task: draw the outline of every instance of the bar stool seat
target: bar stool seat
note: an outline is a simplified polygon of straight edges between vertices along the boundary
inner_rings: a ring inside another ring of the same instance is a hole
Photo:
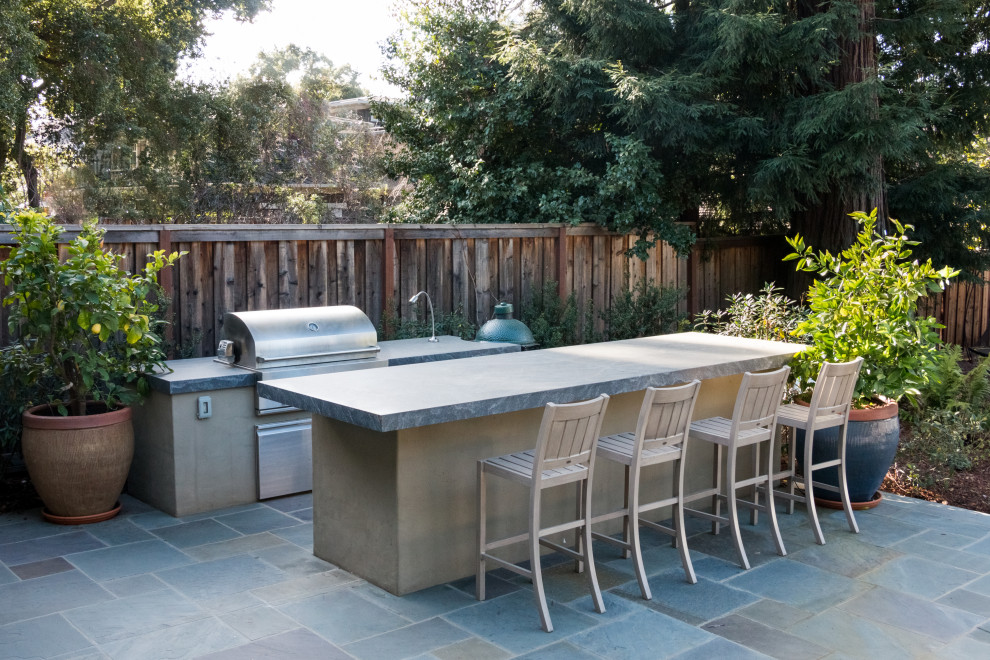
[[[476,600],[485,600],[485,577],[488,562],[532,579],[535,598],[543,629],[549,633],[553,628],[545,598],[539,547],[546,546],[577,560],[577,572],[585,571],[596,612],[603,613],[605,608],[597,580],[593,556],[591,529],[591,491],[597,444],[609,396],[603,394],[593,400],[570,404],[546,404],[535,449],[479,460],[477,464],[479,553],[476,580]],[[487,539],[487,475],[499,476],[527,487],[530,491],[528,529],[522,534],[491,541]],[[542,490],[568,484],[577,484],[577,514],[575,519],[548,527],[541,526]],[[489,551],[523,542],[528,544],[529,569],[494,555]],[[565,547],[544,537],[558,534],[577,529],[574,548]]]
[[[753,513],[751,520],[755,525],[757,511],[768,512],[774,542],[779,555],[785,556],[786,552],[777,522],[773,488],[763,489],[766,501],[764,505],[759,504],[759,485],[771,483],[774,475],[773,433],[777,422],[777,415],[790,369],[786,367],[766,373],[744,373],[731,418],[713,417],[693,422],[690,427],[689,440],[711,442],[714,446],[714,487],[684,497],[687,503],[711,496],[712,512],[686,508],[685,513],[712,521],[712,533],[717,534],[722,523],[729,526],[742,568],[749,569],[750,565],[742,540],[738,517],[738,506],[747,506]],[[737,478],[737,466],[739,449],[753,446],[753,476],[741,479]],[[740,500],[736,490],[754,486],[753,501]],[[765,471],[761,471],[760,447],[765,441],[770,445],[767,454]],[[722,475],[723,452],[726,452],[724,490]],[[722,500],[727,504],[727,517],[720,514]]]
[[[639,529],[641,525],[671,535],[679,550],[687,581],[693,584],[697,581],[688,551],[683,509],[685,441],[700,387],[700,381],[696,380],[679,387],[647,388],[639,416],[636,433],[628,432],[603,437],[599,441],[597,451],[599,457],[622,464],[625,470],[625,489],[624,506],[617,510],[594,517],[593,524],[620,518],[624,521],[622,539],[599,533],[593,533],[593,537],[623,548],[624,557],[632,556],[635,570],[643,598],[650,601],[652,595],[646,577],[642,556]],[[640,494],[641,474],[644,467],[673,463],[672,496],[642,503]],[[673,505],[673,527],[665,526],[648,519],[643,515]]]

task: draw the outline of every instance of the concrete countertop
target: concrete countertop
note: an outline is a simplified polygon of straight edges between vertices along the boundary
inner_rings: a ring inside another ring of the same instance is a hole
[[[169,395],[243,387],[253,387],[259,380],[259,373],[219,363],[210,357],[167,361],[166,365],[173,371],[152,376],[149,380],[152,389]],[[474,356],[519,352],[519,345],[499,342],[478,342],[466,341],[454,336],[441,336],[437,342],[430,342],[425,338],[405,339],[379,342],[380,351],[372,361],[382,363],[389,367],[427,362],[434,362]],[[307,378],[320,378],[324,375]]]
[[[780,367],[804,346],[795,344],[694,333],[687,333],[644,338],[396,367],[385,370],[358,371],[260,382],[259,395],[317,414],[380,432],[391,431],[540,407],[551,401],[560,403],[592,398],[603,392],[612,395],[691,380],[711,378]]]

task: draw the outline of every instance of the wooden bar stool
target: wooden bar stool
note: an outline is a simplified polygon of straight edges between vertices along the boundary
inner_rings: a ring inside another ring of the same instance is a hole
[[[485,578],[487,561],[532,579],[535,597],[543,629],[547,632],[553,631],[544,591],[540,558],[540,545],[546,546],[578,560],[577,571],[585,570],[596,610],[601,614],[605,610],[596,575],[592,549],[591,522],[591,494],[597,443],[609,396],[604,394],[590,401],[570,404],[547,403],[535,449],[478,461],[478,522],[479,556],[476,584],[476,599],[485,600]],[[489,473],[529,487],[530,491],[529,519],[528,532],[519,535],[492,541],[486,540],[486,478]],[[577,519],[545,528],[541,524],[541,496],[544,489],[573,483],[577,484]],[[494,556],[488,551],[524,541],[528,543],[530,570]],[[574,549],[567,548],[542,537],[577,529]]]
[[[750,565],[742,541],[738,517],[738,505],[746,506],[754,511],[752,519],[755,525],[755,511],[762,510],[769,514],[774,541],[779,555],[786,556],[777,521],[772,488],[764,489],[767,501],[763,506],[758,503],[759,491],[754,492],[753,501],[740,500],[737,496],[738,489],[769,483],[775,473],[772,440],[777,421],[777,413],[791,368],[785,366],[775,371],[764,373],[745,372],[735,404],[732,419],[715,417],[693,422],[690,427],[689,439],[713,443],[715,447],[714,487],[688,496],[684,501],[689,502],[708,497],[712,497],[712,513],[686,508],[686,513],[712,521],[712,533],[717,534],[722,523],[729,525],[742,568],[749,569]],[[753,477],[737,480],[738,452],[740,448],[754,446]],[[765,442],[769,444],[764,475],[760,473],[760,445]],[[724,449],[728,451],[725,463],[725,483],[724,494],[721,466]],[[728,517],[720,515],[722,499],[727,503]]]
[[[639,526],[644,525],[672,536],[679,550],[687,581],[692,584],[698,582],[688,552],[684,523],[683,499],[681,495],[684,491],[684,448],[701,381],[695,380],[683,386],[663,388],[647,388],[634,434],[628,432],[604,437],[599,440],[597,451],[599,457],[621,463],[625,468],[625,495],[623,508],[594,517],[593,524],[623,518],[623,536],[621,540],[601,533],[593,533],[593,537],[624,548],[624,556],[629,557],[631,553],[638,582],[644,599],[650,600],[652,596],[646,577],[642,556]],[[640,504],[641,471],[645,466],[673,463],[673,492],[671,497]],[[643,515],[666,506],[674,506],[673,527],[668,527],[646,519]]]
[[[839,493],[850,529],[854,534],[859,531],[851,505],[847,487],[845,461],[846,438],[852,398],[863,361],[861,357],[846,363],[824,363],[817,378],[809,406],[789,403],[780,407],[777,424],[791,428],[790,437],[789,466],[786,470],[774,474],[774,480],[788,479],[787,490],[776,490],[775,494],[788,500],[788,513],[793,513],[795,501],[804,501],[817,544],[824,545],[825,541],[818,518],[813,489],[819,488]],[[816,430],[839,427],[838,456],[813,464],[812,457],[814,435]],[[838,487],[813,480],[813,472],[835,466],[838,471]],[[805,433],[802,474],[797,474],[795,432],[801,428]],[[794,488],[800,484],[803,494],[796,493]]]

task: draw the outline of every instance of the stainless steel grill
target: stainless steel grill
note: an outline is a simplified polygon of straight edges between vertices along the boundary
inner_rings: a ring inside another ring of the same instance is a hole
[[[226,313],[224,324],[224,338],[218,346],[216,361],[255,372],[264,380],[385,366],[385,362],[375,359],[379,351],[376,328],[361,310],[352,306],[336,306]],[[259,415],[285,411],[292,408],[259,396],[256,409]]]

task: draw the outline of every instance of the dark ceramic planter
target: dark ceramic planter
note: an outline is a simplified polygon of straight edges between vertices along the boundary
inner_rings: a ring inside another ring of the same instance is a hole
[[[872,501],[894,459],[899,441],[899,426],[898,407],[896,402],[891,402],[886,405],[870,409],[855,409],[851,411],[846,444],[846,473],[851,503],[864,503]],[[835,458],[838,454],[839,428],[830,428],[815,432],[812,461],[816,463]],[[815,470],[814,480],[838,487],[838,467]],[[839,502],[841,498],[838,493],[816,488],[814,494],[817,499]],[[795,446],[799,466],[804,454],[804,430],[797,430]]]

